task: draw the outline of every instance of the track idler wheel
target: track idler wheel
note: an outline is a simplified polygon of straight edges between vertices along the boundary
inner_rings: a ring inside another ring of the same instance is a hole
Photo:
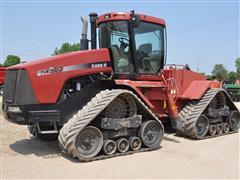
[[[129,138],[129,142],[131,150],[136,151],[140,149],[142,144],[141,139],[138,137],[133,137],[135,136]]]
[[[216,125],[210,125],[209,130],[209,134],[212,136],[216,135],[217,129]]]
[[[222,124],[218,124],[216,129],[217,133],[217,134],[221,135],[223,132],[223,125]]]
[[[118,151],[121,153],[124,153],[128,151],[129,149],[129,141],[127,139],[123,138],[120,139],[116,141]]]
[[[235,131],[239,129],[240,125],[240,115],[238,111],[236,110],[235,110],[231,112],[229,117],[229,121],[230,129],[233,131]]]
[[[228,123],[223,123],[223,131],[224,133],[228,133],[230,129],[230,127]]]
[[[79,133],[76,138],[75,144],[76,146],[77,152],[75,155],[81,160],[87,160],[97,155],[100,151],[102,147],[103,143],[103,136],[100,130],[97,128],[93,126],[87,126],[81,131]]]
[[[103,147],[102,146],[103,152],[107,155],[111,155],[115,153],[117,149],[117,145],[115,141],[107,139],[108,140],[104,140]]]
[[[197,120],[196,119],[195,126],[195,134],[197,138],[203,138],[207,134],[209,126],[209,121],[207,116],[203,114],[202,115],[201,114]]]
[[[139,136],[142,140],[143,144],[147,147],[153,148],[151,147],[157,147],[160,143],[163,137],[163,129],[160,123],[154,120],[150,120],[145,122],[141,125],[141,127],[139,132]]]

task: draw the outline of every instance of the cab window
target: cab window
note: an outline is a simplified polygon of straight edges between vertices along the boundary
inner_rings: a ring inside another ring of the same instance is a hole
[[[162,26],[155,24],[145,22],[141,22],[139,26],[140,27],[134,28],[135,41],[136,51],[136,58],[137,68],[140,74],[156,74],[160,72],[164,63],[164,29]]]

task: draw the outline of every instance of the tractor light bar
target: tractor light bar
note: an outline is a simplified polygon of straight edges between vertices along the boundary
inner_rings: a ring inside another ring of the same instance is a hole
[[[9,112],[19,113],[22,112],[20,108],[20,107],[13,106],[9,106],[8,109]]]
[[[110,15],[108,14],[104,16],[105,19],[109,19],[110,17]]]

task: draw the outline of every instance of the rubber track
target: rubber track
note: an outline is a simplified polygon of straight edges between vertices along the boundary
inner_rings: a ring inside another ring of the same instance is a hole
[[[182,122],[182,129],[179,129],[180,133],[191,138],[198,139],[205,139],[220,136],[233,133],[237,131],[231,131],[228,133],[219,134],[212,136],[207,136],[200,138],[196,136],[195,131],[195,123],[196,121],[199,117],[202,114],[209,104],[217,94],[217,93],[221,92],[226,93],[226,91],[222,89],[209,89],[201,99],[202,100],[196,101],[192,101],[187,104],[180,112],[179,114]],[[231,100],[229,96],[227,97]]]
[[[60,147],[68,154],[74,157],[78,157],[78,158],[83,161],[87,161],[86,160],[82,158],[77,156],[77,150],[75,145],[75,141],[76,137],[83,128],[85,127],[99,115],[115,98],[122,94],[126,93],[132,95],[135,99],[138,104],[139,104],[146,110],[150,113],[152,117],[160,123],[163,129],[164,130],[163,126],[156,116],[151,112],[148,108],[135,94],[130,91],[122,89],[114,89],[112,90],[104,90],[100,92],[93,98],[80,110],[66,123],[64,125],[60,130],[60,132],[58,138]],[[91,159],[107,158],[103,155],[98,157],[94,157]],[[152,150],[149,148],[147,148],[147,150]],[[92,159],[87,160],[88,161]]]
[[[92,158],[85,160],[87,159],[80,159],[81,162],[88,162],[93,161],[106,159],[115,157],[119,156],[123,156],[132,154],[137,153],[146,152],[160,149],[160,146],[156,146],[158,147],[148,148],[141,148],[140,150],[134,151],[130,150],[124,153],[120,153],[118,152],[114,154],[110,155],[104,155],[104,154],[96,156]]]

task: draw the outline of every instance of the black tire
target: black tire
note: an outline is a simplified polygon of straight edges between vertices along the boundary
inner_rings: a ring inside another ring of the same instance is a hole
[[[236,110],[235,110],[230,113],[228,121],[229,121],[229,125],[231,130],[234,131],[238,130],[240,126],[240,113]]]
[[[158,121],[152,120],[151,120],[144,122],[141,126],[141,127],[139,131],[139,137],[141,138],[142,142],[145,146],[150,148],[157,147],[159,146],[163,138],[163,129],[161,125]]]
[[[40,140],[45,141],[53,141],[57,139],[58,135],[57,133],[51,134],[40,134],[37,130],[37,129],[36,125],[28,125],[28,130],[30,134]]]

